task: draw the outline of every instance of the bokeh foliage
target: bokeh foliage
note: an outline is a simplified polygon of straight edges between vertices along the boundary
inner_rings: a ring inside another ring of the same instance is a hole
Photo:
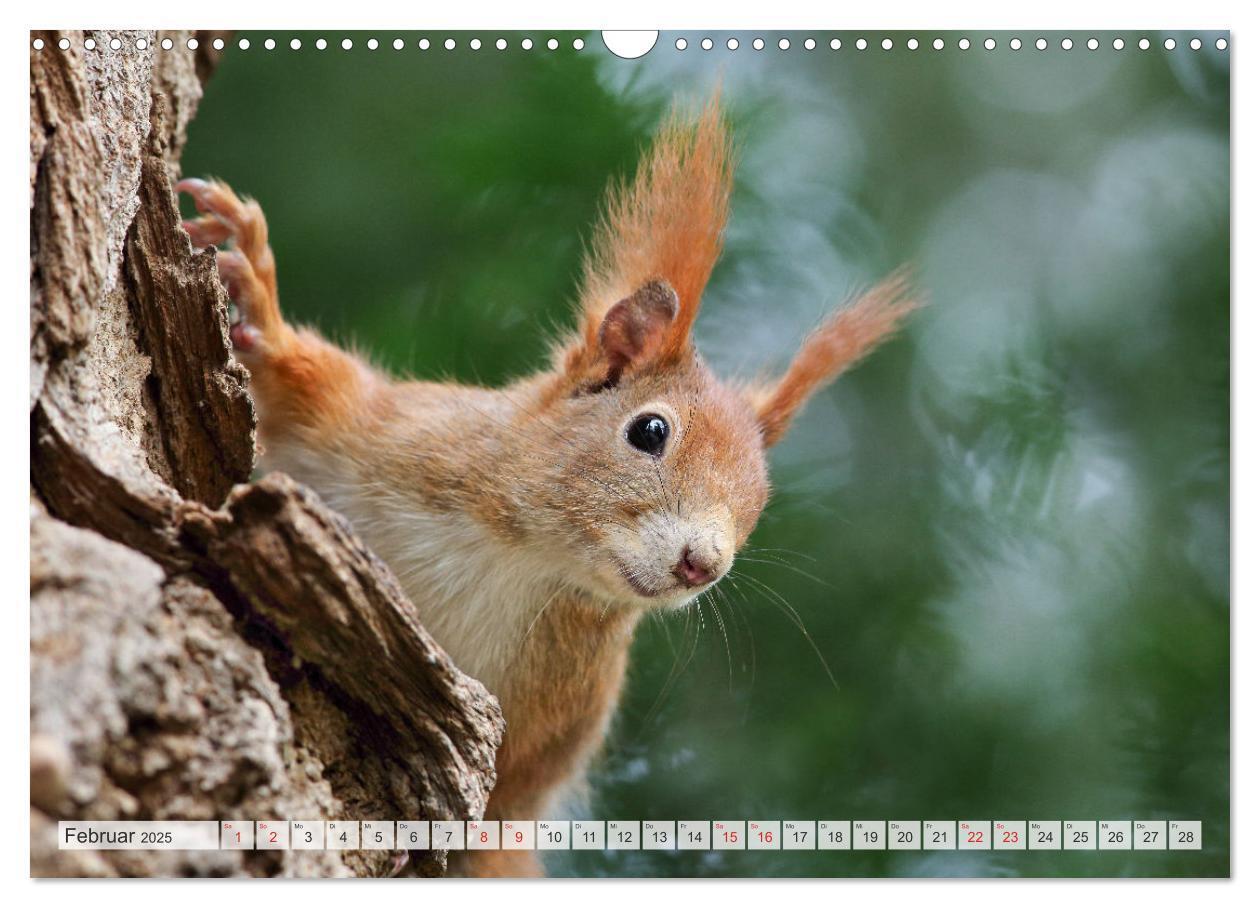
[[[1060,47],[1037,52],[1028,33],[1019,52],[1000,45],[931,50],[928,32],[917,50],[855,49],[856,34],[820,35],[817,50],[777,50],[777,32],[756,52],[747,33],[679,53],[670,33],[641,61],[615,59],[592,34],[578,53],[560,33],[561,50],[521,52],[517,33],[507,49],[440,46],[445,34],[403,35],[407,48],[368,50],[361,34],[354,49],[288,50],[289,33],[248,34],[251,50],[228,49],[191,130],[184,171],[221,176],[261,201],[269,215],[286,312],[359,346],[399,373],[497,383],[538,366],[551,331],[568,318],[583,244],[608,179],[627,174],[671,101],[703,99],[720,79],[741,147],[732,228],[697,330],[701,349],[727,373],[781,365],[816,318],[858,286],[908,261],[931,302],[899,338],[817,400],[773,458],[776,496],[733,575],[701,609],[646,621],[635,646],[630,686],[582,814],[600,818],[1195,818],[1204,820],[1203,852],[574,852],[549,859],[552,873],[631,875],[1221,875],[1229,873],[1229,53],[1206,47],[1139,50],[1128,33],[1125,50]]]

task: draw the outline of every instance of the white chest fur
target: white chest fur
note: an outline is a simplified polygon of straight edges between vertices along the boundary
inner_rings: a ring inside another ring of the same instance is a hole
[[[333,508],[348,518],[363,540],[389,565],[416,606],[423,624],[463,671],[483,682],[498,695],[538,616],[558,594],[562,585],[547,573],[544,559],[500,542],[472,518],[464,514],[427,509],[417,498],[353,475],[344,462],[334,462],[303,447],[278,445],[269,449],[264,468],[284,470],[311,487]]]

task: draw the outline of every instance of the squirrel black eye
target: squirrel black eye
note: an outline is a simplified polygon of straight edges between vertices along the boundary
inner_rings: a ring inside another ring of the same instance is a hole
[[[654,456],[660,456],[663,451],[669,435],[669,425],[663,417],[655,414],[644,414],[633,421],[627,429],[626,437],[628,442],[637,449]]]

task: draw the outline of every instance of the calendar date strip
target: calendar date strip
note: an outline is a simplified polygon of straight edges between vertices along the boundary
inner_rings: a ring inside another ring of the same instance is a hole
[[[66,850],[562,850],[764,851],[885,850],[1133,851],[1202,850],[1201,820],[912,820],[550,820],[546,821],[342,820],[213,820],[209,821],[59,821],[59,848]]]

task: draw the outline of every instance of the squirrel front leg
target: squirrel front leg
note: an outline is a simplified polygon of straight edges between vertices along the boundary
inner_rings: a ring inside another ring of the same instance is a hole
[[[239,359],[250,369],[253,395],[260,411],[260,427],[264,440],[294,433],[328,440],[352,428],[365,411],[373,391],[384,381],[367,364],[308,330],[293,328],[284,321],[279,305],[274,258],[268,243],[267,224],[260,205],[251,199],[241,200],[226,183],[186,178],[174,188],[191,196],[201,216],[183,224],[196,246],[229,246],[217,252],[217,267],[240,316],[229,332]]]

